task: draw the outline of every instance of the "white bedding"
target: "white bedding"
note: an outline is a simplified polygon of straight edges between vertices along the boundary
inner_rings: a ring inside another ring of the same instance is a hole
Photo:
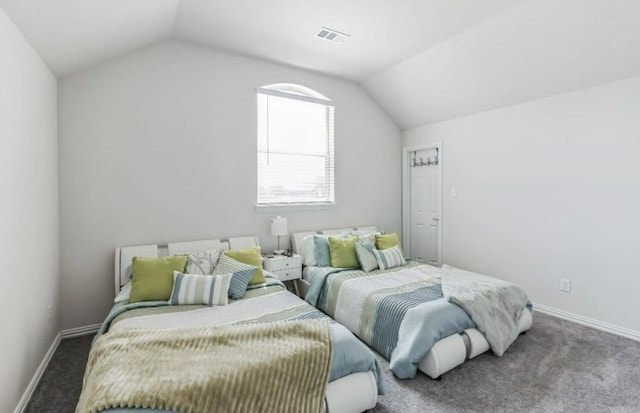
[[[313,269],[317,267],[305,266],[304,265],[302,272],[302,279],[307,281],[310,282],[311,282]]]
[[[160,314],[143,315],[119,321],[111,326],[110,331],[116,331],[127,328],[169,328],[178,327],[182,328],[197,327],[206,327],[236,323],[240,321],[247,320],[300,306],[301,302],[296,296],[286,291],[280,291],[245,300],[240,300],[224,306],[215,306],[181,312]]]

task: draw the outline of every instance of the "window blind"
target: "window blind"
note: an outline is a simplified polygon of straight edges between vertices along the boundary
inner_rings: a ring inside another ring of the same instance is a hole
[[[335,202],[334,173],[334,106],[330,101],[312,96],[271,89],[259,88],[258,93],[258,184],[257,205],[292,204],[330,204]]]

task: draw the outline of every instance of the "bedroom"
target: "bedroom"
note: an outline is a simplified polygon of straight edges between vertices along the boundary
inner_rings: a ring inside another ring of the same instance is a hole
[[[415,49],[375,73],[339,76],[311,53],[302,57],[309,65],[284,64],[172,37],[176,7],[198,2],[140,2],[136,5],[79,10],[75,1],[60,2],[35,17],[31,8],[42,2],[1,0],[0,5],[0,133],[2,137],[2,261],[20,263],[4,279],[12,288],[2,288],[2,312],[2,327],[6,334],[2,355],[0,412],[15,409],[59,333],[92,328],[104,318],[112,299],[113,248],[122,245],[256,234],[266,250],[276,248],[276,239],[269,234],[269,219],[277,214],[288,217],[289,231],[373,224],[392,232],[402,231],[402,148],[443,142],[443,262],[508,279],[525,287],[535,305],[561,316],[633,338],[640,339],[639,305],[634,298],[639,286],[634,264],[640,200],[635,177],[639,176],[640,36],[633,17],[639,13],[637,1],[570,1],[491,1],[474,10],[467,1],[461,9],[476,11],[456,27],[442,28],[427,43],[404,34]],[[255,211],[255,88],[284,81],[308,86],[336,102],[336,206],[333,210]],[[309,43],[328,53],[355,53],[344,49],[358,42],[358,18],[345,45],[326,44],[312,36],[320,26],[338,26],[340,18],[311,23]],[[110,30],[122,10],[133,18],[114,35]],[[384,16],[367,22],[370,31],[384,25]],[[570,278],[571,292],[560,292],[559,282]],[[138,154],[154,161],[139,164]],[[457,199],[450,196],[452,188],[460,191]]]

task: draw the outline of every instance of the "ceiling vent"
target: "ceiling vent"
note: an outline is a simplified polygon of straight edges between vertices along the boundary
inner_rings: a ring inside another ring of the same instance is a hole
[[[345,42],[350,35],[345,33],[340,32],[326,27],[321,27],[314,37],[341,44]]]

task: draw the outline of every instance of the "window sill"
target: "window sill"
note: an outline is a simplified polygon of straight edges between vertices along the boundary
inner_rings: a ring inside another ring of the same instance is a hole
[[[257,212],[289,211],[319,210],[332,210],[336,208],[336,203],[320,203],[308,204],[302,203],[298,204],[294,203],[288,203],[284,204],[259,204],[255,206]]]

